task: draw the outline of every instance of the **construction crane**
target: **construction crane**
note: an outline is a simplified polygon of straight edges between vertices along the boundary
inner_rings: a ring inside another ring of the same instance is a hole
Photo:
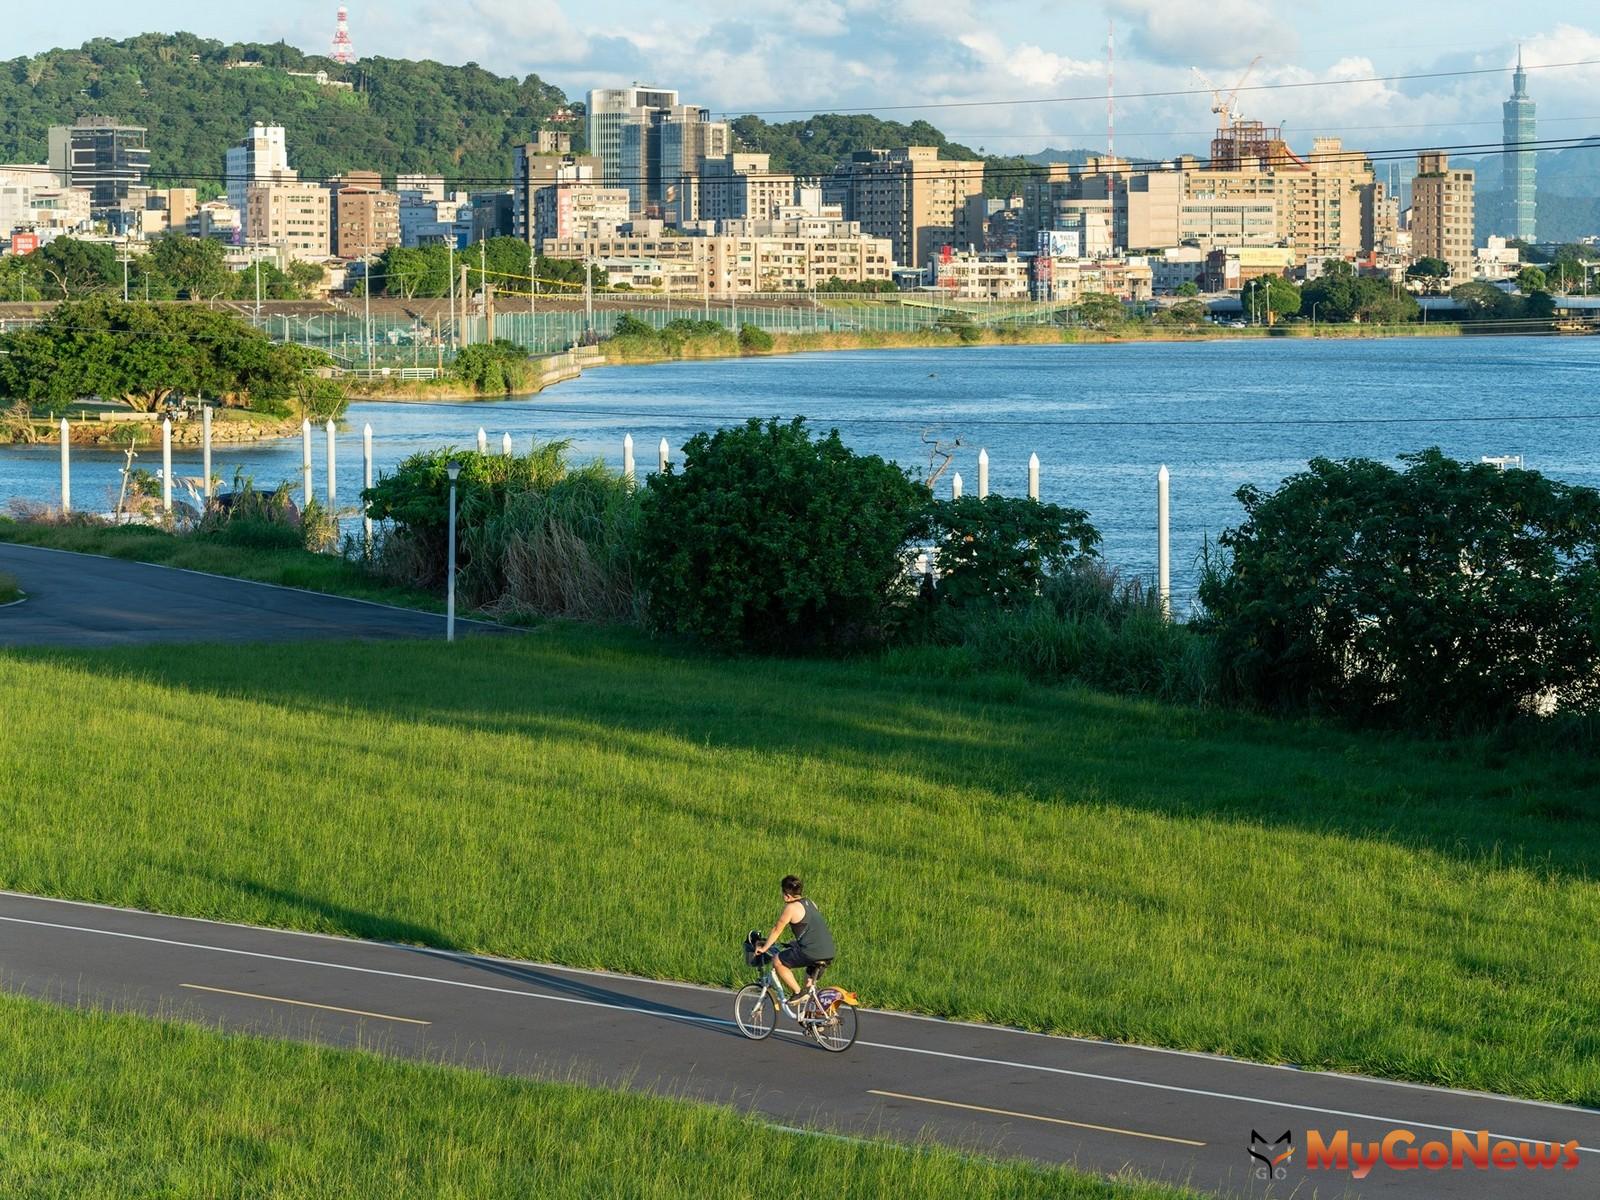
[[[1225,96],[1212,80],[1197,68],[1192,66],[1191,71],[1212,94],[1214,100],[1210,110],[1219,116],[1218,128],[1225,128],[1238,117],[1235,105],[1237,95],[1255,68],[1262,60],[1263,55],[1258,55],[1253,58],[1232,88]]]

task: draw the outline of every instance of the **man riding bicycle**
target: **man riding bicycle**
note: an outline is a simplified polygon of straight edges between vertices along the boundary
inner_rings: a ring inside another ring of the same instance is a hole
[[[771,949],[786,928],[793,929],[794,939],[780,950],[774,964],[775,973],[790,992],[797,996],[802,991],[791,969],[804,966],[808,979],[814,979],[836,957],[836,949],[829,927],[814,902],[804,896],[802,879],[788,874],[780,882],[783,905],[775,925],[766,939],[755,947],[756,954],[764,954]]]

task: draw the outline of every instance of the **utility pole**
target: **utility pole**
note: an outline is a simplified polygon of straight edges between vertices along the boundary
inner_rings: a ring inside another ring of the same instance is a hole
[[[460,269],[461,313],[463,324],[465,324],[467,309],[467,300],[468,290],[467,285],[469,268],[464,263]],[[467,338],[462,338],[461,345],[467,344]]]
[[[450,303],[451,337],[452,350],[457,347],[456,300],[456,286],[454,262],[454,241],[452,237],[448,244],[448,267],[447,271]]]
[[[125,305],[129,300],[129,266],[132,260],[125,251],[123,256],[119,260],[123,267],[123,291],[122,298]]]
[[[369,258],[364,260],[364,284],[363,288],[364,310],[364,332],[366,344],[366,364],[370,375],[372,367],[372,330],[370,308],[370,296],[372,284],[371,262]]]
[[[261,285],[259,248],[258,255],[255,260],[255,315],[258,320],[261,312]]]
[[[594,326],[593,309],[592,268],[592,257],[585,246],[585,282],[584,286],[586,334],[592,334]]]

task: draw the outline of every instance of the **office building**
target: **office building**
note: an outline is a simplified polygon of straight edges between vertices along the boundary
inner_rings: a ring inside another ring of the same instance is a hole
[[[241,142],[225,151],[224,172],[225,190],[229,203],[243,212],[246,208],[246,193],[250,184],[260,182],[295,182],[299,176],[288,165],[285,129],[281,126],[270,126],[257,121]]]
[[[1417,259],[1431,256],[1449,264],[1451,282],[1457,284],[1469,281],[1473,276],[1475,255],[1474,216],[1474,170],[1450,167],[1445,152],[1433,151],[1419,154],[1417,173],[1412,182],[1410,228],[1412,236],[1411,254]]]
[[[702,170],[707,161],[724,161],[731,150],[731,132],[728,123],[712,121],[708,110],[695,106],[681,106],[662,111],[657,127],[661,184],[659,198],[660,214],[669,224],[680,225],[700,219],[700,195]]]
[[[105,116],[81,117],[73,126],[51,126],[48,136],[50,169],[62,177],[64,186],[85,189],[89,192],[92,211],[97,216],[120,211],[133,195],[144,188],[149,168],[149,155],[145,127],[125,124]]]
[[[1536,154],[1534,149],[1536,106],[1527,93],[1527,81],[1519,48],[1511,97],[1503,103],[1503,136],[1505,181],[1502,203],[1504,216],[1502,232],[1530,243],[1536,242]]]
[[[600,159],[600,181],[608,187],[623,184],[622,159],[623,126],[633,119],[631,115],[638,109],[671,109],[679,104],[678,91],[634,84],[630,87],[614,89],[593,89],[588,92],[586,118],[589,153]]]
[[[181,235],[185,233],[188,221],[198,208],[198,193],[194,188],[171,188],[167,189],[151,189],[145,193],[143,210],[141,214],[141,230],[144,237],[150,239],[170,233]]]

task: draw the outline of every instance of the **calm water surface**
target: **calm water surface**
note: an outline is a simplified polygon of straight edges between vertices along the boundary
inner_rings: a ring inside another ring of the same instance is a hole
[[[804,414],[818,427],[836,426],[850,445],[926,471],[929,437],[962,442],[951,468],[975,491],[979,448],[989,451],[991,491],[1024,494],[1028,455],[1040,455],[1042,497],[1086,508],[1104,536],[1106,558],[1130,571],[1151,573],[1155,562],[1155,478],[1162,462],[1171,469],[1174,591],[1187,599],[1202,539],[1238,521],[1242,512],[1232,493],[1245,482],[1273,485],[1317,455],[1383,458],[1434,445],[1459,458],[1521,453],[1529,467],[1571,482],[1600,487],[1600,338],[1464,338],[1428,340],[1226,342],[859,352],[599,369],[537,397],[479,403],[361,403],[353,405],[338,437],[336,459],[340,499],[354,504],[361,482],[361,426],[370,422],[380,471],[423,448],[472,445],[482,424],[495,448],[506,431],[522,451],[532,438],[571,438],[577,454],[621,465],[623,434],[632,433],[640,472],[654,469],[659,439],[666,437],[675,456],[688,435],[745,417]],[[0,449],[0,506],[15,498],[53,502],[59,497],[58,450],[47,447]],[[216,450],[213,469],[228,479],[238,467],[265,485],[300,478],[298,440]],[[74,498],[79,508],[111,508],[122,458],[115,452],[75,449]],[[317,490],[324,491],[325,436],[318,430],[313,447]],[[199,475],[199,452],[174,453],[175,474]],[[159,468],[159,449],[141,454],[139,466]]]

